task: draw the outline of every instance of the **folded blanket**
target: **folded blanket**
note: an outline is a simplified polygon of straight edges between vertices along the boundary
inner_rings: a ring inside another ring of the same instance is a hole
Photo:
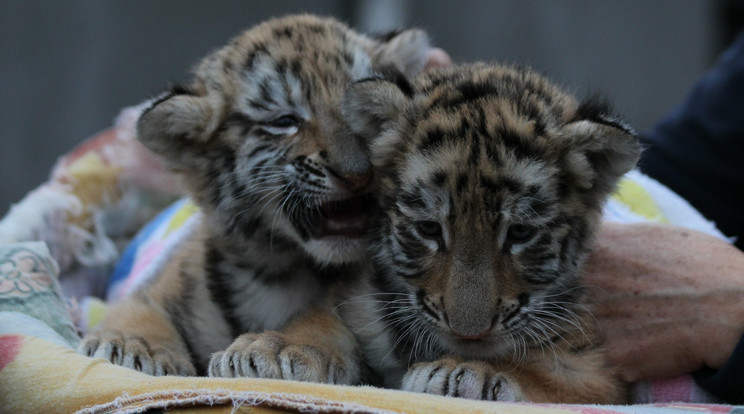
[[[108,300],[115,300],[124,296],[161,271],[175,253],[179,251],[180,244],[187,239],[198,227],[201,217],[198,207],[187,199],[182,199],[172,205],[161,213],[141,230],[122,254],[121,258],[112,274],[106,296]]]
[[[277,380],[182,377],[153,377],[97,359],[89,358],[78,354],[57,334],[43,324],[26,315],[0,312],[0,390],[0,412],[119,413],[141,413],[156,409],[183,410],[197,409],[201,412],[228,413],[244,412],[259,413],[338,413],[343,412],[366,413],[575,413],[590,414],[637,413],[644,414],[695,413],[736,413],[744,408],[719,405],[685,404],[681,403],[625,406],[604,406],[484,402],[365,387],[340,386]]]
[[[143,108],[139,106],[122,110],[114,128],[102,132],[59,159],[52,171],[50,180],[31,192],[11,208],[7,215],[0,220],[0,245],[26,241],[41,241],[46,243],[62,275],[61,282],[66,294],[73,297],[102,296],[109,276],[122,248],[128,244],[135,233],[156,214],[183,194],[179,178],[164,169],[160,161],[137,141],[134,134],[136,121]]]

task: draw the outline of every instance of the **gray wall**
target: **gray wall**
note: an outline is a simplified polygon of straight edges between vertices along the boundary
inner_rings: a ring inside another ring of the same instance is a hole
[[[444,47],[457,60],[494,60],[529,64],[580,94],[601,93],[613,99],[616,109],[639,129],[647,128],[685,95],[686,91],[712,61],[718,49],[717,2],[706,0],[568,0],[448,1],[442,0],[206,1],[179,0],[50,2],[39,0],[0,0],[0,216],[14,202],[46,179],[55,160],[86,137],[109,126],[121,107],[135,104],[157,93],[170,82],[185,81],[192,63],[243,29],[271,16],[303,11],[334,15],[364,30],[381,31],[406,24],[427,29],[437,45]]]

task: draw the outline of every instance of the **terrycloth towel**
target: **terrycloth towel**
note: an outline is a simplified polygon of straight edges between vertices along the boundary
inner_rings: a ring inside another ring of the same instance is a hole
[[[26,315],[0,312],[0,413],[140,413],[165,410],[213,413],[339,413],[343,412],[366,413],[419,413],[423,414],[454,413],[556,413],[606,414],[741,413],[744,407],[674,403],[669,404],[617,406],[539,404],[486,402],[367,387],[340,386],[300,382],[243,378],[235,379],[189,377],[154,377],[98,359],[82,356],[65,344],[61,337],[43,324]]]

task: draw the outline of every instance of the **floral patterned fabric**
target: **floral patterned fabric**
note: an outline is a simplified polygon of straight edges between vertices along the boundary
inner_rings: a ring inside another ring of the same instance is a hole
[[[0,312],[7,311],[17,312],[31,316],[43,322],[67,340],[70,345],[75,346],[79,343],[80,338],[72,322],[57,279],[58,270],[55,262],[51,259],[50,254],[45,244],[40,242],[28,242],[11,245],[0,246]]]

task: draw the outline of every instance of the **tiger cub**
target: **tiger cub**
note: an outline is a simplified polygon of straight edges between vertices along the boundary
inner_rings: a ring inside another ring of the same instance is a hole
[[[594,100],[579,104],[574,98],[531,70],[482,63],[429,71],[409,83],[403,75],[391,80],[376,78],[355,83],[344,100],[344,115],[356,133],[371,140],[371,158],[379,179],[379,213],[373,226],[374,273],[366,288],[343,306],[342,312],[355,331],[370,367],[377,370],[387,385],[413,391],[488,400],[613,403],[623,400],[625,391],[606,362],[582,303],[582,292],[577,279],[598,227],[603,203],[621,175],[633,168],[641,152],[635,133]]]
[[[332,311],[336,291],[359,275],[364,259],[371,166],[365,142],[351,131],[342,118],[340,103],[350,83],[394,69],[412,76],[423,69],[432,50],[424,31],[406,30],[378,39],[362,35],[333,19],[301,15],[270,20],[250,29],[207,57],[196,67],[193,80],[188,87],[179,87],[153,101],[138,120],[138,139],[183,177],[203,215],[200,229],[165,271],[122,302],[111,307],[104,321],[82,341],[81,352],[151,374],[246,376],[346,383],[357,383],[360,371],[355,339]]]

